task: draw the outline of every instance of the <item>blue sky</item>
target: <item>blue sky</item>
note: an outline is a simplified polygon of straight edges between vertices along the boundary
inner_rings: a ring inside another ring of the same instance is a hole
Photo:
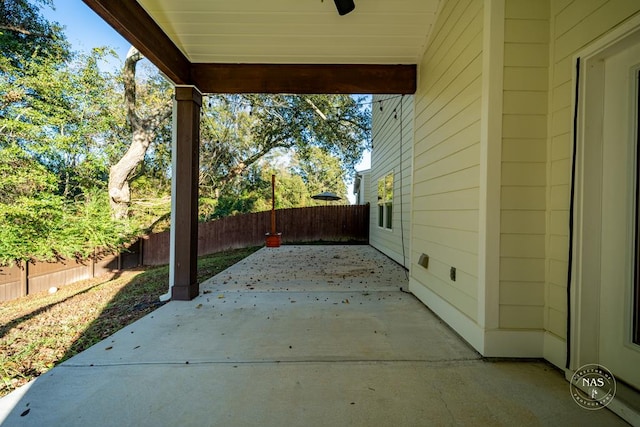
[[[80,0],[54,0],[55,10],[48,8],[43,8],[43,13],[46,18],[52,21],[56,21],[66,29],[64,31],[67,36],[68,41],[72,44],[74,50],[88,52],[94,47],[107,46],[113,48],[120,59],[109,62],[109,67],[118,68],[122,66],[130,44],[87,6]]]

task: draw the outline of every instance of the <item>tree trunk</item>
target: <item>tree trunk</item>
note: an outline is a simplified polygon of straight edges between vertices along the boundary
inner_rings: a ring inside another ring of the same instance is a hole
[[[128,209],[131,199],[129,181],[136,168],[144,159],[145,154],[153,138],[153,133],[140,130],[134,130],[133,135],[132,142],[128,150],[120,160],[110,168],[108,187],[111,206],[114,218],[121,219],[128,217]]]
[[[108,187],[113,217],[117,219],[127,218],[131,197],[129,182],[137,166],[143,162],[147,150],[154,138],[156,129],[171,115],[171,104],[162,105],[152,114],[146,117],[140,117],[137,110],[136,97],[136,63],[144,58],[136,48],[131,47],[126,58],[123,70],[124,91],[125,105],[127,112],[127,119],[132,130],[132,143],[122,158],[110,168]]]

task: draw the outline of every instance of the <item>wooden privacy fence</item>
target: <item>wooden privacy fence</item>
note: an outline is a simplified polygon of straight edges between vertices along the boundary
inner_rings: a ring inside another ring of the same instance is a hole
[[[6,301],[30,294],[48,290],[51,286],[60,287],[81,280],[98,276],[110,272],[145,265],[151,266],[169,264],[169,255],[170,233],[167,231],[142,237],[121,254],[108,256],[97,260],[78,261],[74,260],[64,260],[53,263],[42,262],[28,263],[22,268],[16,267],[0,267],[0,301]],[[369,205],[338,205],[276,210],[277,231],[282,234],[282,243],[287,244],[322,241],[331,242],[341,242],[368,243],[369,229]],[[264,245],[266,233],[270,231],[270,211],[232,216],[209,222],[199,224],[198,255],[205,255],[231,249]]]
[[[141,266],[141,241],[137,240],[127,251],[117,255],[112,255],[80,261],[74,260],[63,260],[56,262],[28,262],[19,267],[0,267],[0,301],[7,301],[27,295],[47,290],[52,287],[60,287],[78,281],[100,276],[110,272]]]
[[[282,244],[320,241],[368,243],[369,225],[369,205],[348,205],[346,206],[325,206],[276,210],[277,232],[282,233]],[[199,224],[198,255],[205,255],[231,249],[263,245],[265,241],[265,233],[270,232],[270,211],[233,216],[214,221]],[[169,263],[169,243],[170,235],[168,231],[144,237],[143,258],[145,265],[160,265]]]

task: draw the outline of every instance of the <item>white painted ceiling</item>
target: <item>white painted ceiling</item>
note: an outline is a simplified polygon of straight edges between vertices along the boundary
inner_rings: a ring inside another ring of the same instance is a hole
[[[339,16],[333,0],[137,0],[140,4],[166,33],[192,63],[286,63],[331,64],[417,64],[434,22],[439,0],[355,0],[356,9],[348,15]]]

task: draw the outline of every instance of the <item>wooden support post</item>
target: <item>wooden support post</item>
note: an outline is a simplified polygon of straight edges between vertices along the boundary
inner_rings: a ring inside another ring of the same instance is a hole
[[[175,180],[172,210],[174,211],[172,229],[174,238],[172,239],[173,251],[172,279],[171,298],[175,300],[191,300],[199,294],[199,285],[197,279],[198,224],[199,151],[199,135],[200,113],[202,102],[202,96],[198,89],[192,86],[177,86],[175,93],[176,106],[175,110],[176,114],[175,120],[176,150],[173,154],[174,158],[173,180]]]

